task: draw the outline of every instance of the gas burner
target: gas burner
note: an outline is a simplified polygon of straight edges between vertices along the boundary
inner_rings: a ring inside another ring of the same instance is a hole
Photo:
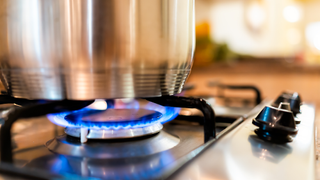
[[[11,146],[12,142],[11,129],[13,124],[20,118],[24,118],[37,117],[45,115],[54,123],[60,126],[66,127],[67,135],[57,137],[47,143],[47,150],[54,152],[53,156],[62,157],[59,155],[76,156],[72,154],[78,151],[80,157],[99,158],[108,152],[111,157],[116,157],[123,145],[123,154],[117,158],[132,156],[132,162],[141,161],[135,158],[140,157],[143,159],[150,155],[161,156],[167,152],[179,146],[188,146],[178,149],[179,154],[188,152],[202,144],[197,141],[203,138],[205,142],[214,141],[216,137],[215,118],[214,112],[211,106],[204,100],[200,98],[195,98],[171,96],[166,96],[135,100],[133,99],[88,101],[73,101],[69,100],[59,101],[33,101],[14,98],[5,95],[0,98],[0,103],[8,103],[13,102],[17,104],[24,104],[26,105],[18,108],[12,108],[3,116],[7,120],[1,127],[1,148],[0,153],[2,162],[13,163],[13,152]],[[179,114],[180,108],[195,108],[199,110],[203,113],[203,126],[195,128],[201,132],[203,136],[196,135],[192,140],[190,134],[189,128],[185,134],[172,135],[176,132],[170,132],[160,131],[163,127],[162,124],[175,118]],[[127,171],[127,158],[123,165]],[[133,155],[132,154],[132,149],[138,149],[133,152],[140,152]],[[118,148],[112,149],[110,143]],[[160,168],[168,166],[166,164],[162,164]],[[161,163],[164,160],[165,156],[162,156]],[[160,176],[161,174],[157,175],[152,173],[152,176]],[[72,137],[75,141],[68,141]],[[125,144],[132,144],[132,148]],[[90,151],[96,149],[97,147],[98,151]],[[187,137],[181,140],[181,137]]]
[[[112,139],[131,138],[143,136],[158,133],[162,128],[162,123],[166,122],[174,118],[178,115],[180,108],[166,107],[142,100],[127,99],[125,100],[116,100],[113,102],[108,101],[108,106],[104,100],[96,100],[94,103],[87,107],[82,109],[70,112],[65,112],[48,115],[48,118],[54,123],[61,126],[66,127],[65,132],[66,134],[74,137],[81,138],[81,142],[85,142],[89,139]]]

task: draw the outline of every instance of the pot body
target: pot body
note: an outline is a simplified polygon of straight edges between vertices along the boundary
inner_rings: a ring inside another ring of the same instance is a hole
[[[125,98],[152,97],[167,95],[173,95],[181,92],[184,83],[191,69],[195,43],[194,14],[194,0],[0,0],[0,48],[1,80],[8,91],[12,96],[21,98],[58,100],[65,99],[77,100]]]

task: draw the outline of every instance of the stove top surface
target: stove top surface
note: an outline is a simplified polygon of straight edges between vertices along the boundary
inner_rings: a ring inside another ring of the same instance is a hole
[[[157,134],[139,138],[132,139],[112,140],[90,140],[85,144],[81,144],[78,138],[74,138],[63,134],[63,129],[59,127],[50,126],[47,121],[39,119],[36,126],[31,128],[48,129],[41,134],[43,141],[34,141],[30,139],[41,135],[30,134],[26,131],[22,134],[17,134],[14,138],[16,146],[14,153],[14,163],[19,167],[31,169],[48,171],[56,174],[67,175],[71,174],[77,177],[92,177],[104,179],[157,179],[161,178],[170,171],[169,166],[178,160],[203,144],[203,127],[199,125],[185,125],[168,123],[164,125],[164,129]],[[217,129],[220,133],[223,127]]]
[[[227,134],[209,147],[205,151],[172,177],[172,179],[182,180],[185,179],[227,179],[231,180],[238,179],[243,179],[254,180],[259,179],[263,180],[276,179],[300,180],[315,179],[315,132],[314,128],[315,112],[315,107],[311,104],[303,104],[301,107],[301,113],[296,116],[302,122],[297,125],[298,133],[294,135],[292,143],[279,144],[268,142],[258,138],[254,131],[257,127],[252,124],[252,119],[256,117],[255,113],[248,117],[246,121]]]
[[[7,168],[16,168],[16,172],[25,171],[20,173],[37,173],[46,179],[243,179],[286,179],[314,179],[314,131],[313,127],[314,119],[314,106],[309,104],[301,105],[302,113],[298,115],[302,122],[298,127],[299,131],[292,143],[280,145],[264,141],[258,138],[254,132],[257,127],[252,125],[252,121],[265,105],[270,105],[273,101],[264,101],[254,108],[250,107],[233,107],[213,105],[217,115],[216,119],[217,133],[216,138],[204,143],[203,125],[197,119],[203,118],[197,110],[185,108],[181,110],[180,114],[175,120],[163,124],[163,128],[160,132],[146,136],[127,139],[109,139],[105,140],[89,139],[86,144],[81,144],[80,139],[65,134],[65,129],[52,123],[45,117],[20,120],[14,124],[13,131],[14,167],[9,164],[3,163],[0,169],[0,178],[15,178],[6,174],[1,174]]]

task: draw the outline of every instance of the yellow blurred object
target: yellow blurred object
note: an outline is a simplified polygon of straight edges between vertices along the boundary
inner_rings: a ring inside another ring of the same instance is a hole
[[[208,22],[204,22],[202,23],[201,23],[197,25],[196,26],[196,35],[197,39],[199,37],[209,37],[210,33],[210,26]]]
[[[214,47],[214,43],[211,41],[210,36],[210,26],[208,22],[204,22],[197,25],[196,26],[196,48],[194,56],[194,66],[205,66],[213,62],[214,56],[214,50],[213,52]]]

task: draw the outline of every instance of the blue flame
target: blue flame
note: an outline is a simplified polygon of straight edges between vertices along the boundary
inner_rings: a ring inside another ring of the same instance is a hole
[[[115,109],[140,109],[138,108],[156,111],[157,113],[138,120],[131,121],[115,122],[96,122],[82,121],[78,119],[71,119],[65,118],[71,114],[98,113],[102,111],[102,110],[93,109],[92,106],[87,107],[80,110],[70,112],[65,112],[47,115],[48,119],[55,124],[65,127],[78,127],[92,129],[103,129],[107,130],[111,129],[115,130],[122,129],[130,129],[144,127],[159,123],[164,123],[176,118],[180,111],[180,108],[168,107],[163,106],[150,102],[146,104],[142,105],[137,101],[136,100],[127,102],[126,101],[115,104]]]
[[[167,106],[156,105],[158,104],[152,103],[151,102],[146,105],[145,109],[152,110],[159,112],[163,115],[162,116],[159,120],[159,122],[163,124],[167,122],[172,120],[177,117],[180,111],[180,108],[176,108]]]

